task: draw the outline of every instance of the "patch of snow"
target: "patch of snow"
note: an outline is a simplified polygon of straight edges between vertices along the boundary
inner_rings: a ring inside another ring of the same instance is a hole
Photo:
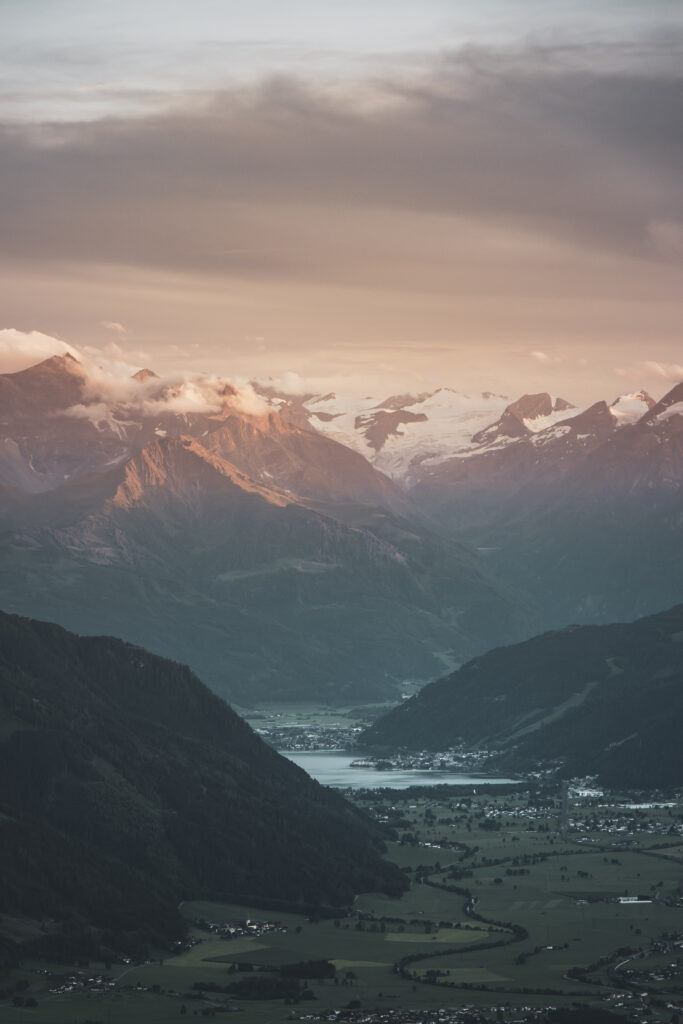
[[[651,405],[646,394],[642,392],[625,394],[620,396],[614,401],[610,407],[610,412],[615,419],[617,427],[636,422],[647,412]]]
[[[555,411],[546,416],[538,416],[534,418],[526,418],[522,421],[525,427],[533,433],[538,433],[547,429],[555,425],[558,421],[565,420],[571,415],[576,415],[575,411],[564,409],[559,411]]]
[[[683,401],[672,404],[669,407],[657,417],[658,421],[663,421],[677,415],[683,415]]]
[[[362,454],[376,467],[391,477],[399,479],[408,475],[412,463],[417,459],[434,464],[453,456],[479,450],[472,442],[472,436],[500,417],[509,401],[506,397],[489,393],[469,395],[444,387],[430,394],[402,397],[400,404],[394,397],[379,403],[372,397],[353,401],[338,395],[316,396],[304,404],[312,412],[324,412],[335,418],[325,421],[314,420],[316,429]],[[368,420],[381,411],[394,413],[402,410],[427,417],[417,422],[401,423],[397,428],[401,433],[389,435],[381,449],[377,452],[371,447],[362,431]],[[428,451],[428,460],[423,458]]]
[[[547,428],[540,434],[535,434],[531,441],[536,444],[537,444],[560,438],[570,433],[571,433],[571,426],[567,425],[557,426]]]

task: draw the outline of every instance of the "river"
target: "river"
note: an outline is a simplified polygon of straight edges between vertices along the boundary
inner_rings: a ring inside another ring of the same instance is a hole
[[[298,752],[280,751],[283,755],[305,770],[310,776],[322,784],[333,787],[358,789],[363,788],[386,788],[404,789],[411,786],[454,785],[480,785],[510,783],[516,781],[508,778],[485,777],[469,774],[411,769],[391,770],[380,770],[368,767],[358,768],[350,767],[352,761],[360,756],[357,752],[327,750]]]

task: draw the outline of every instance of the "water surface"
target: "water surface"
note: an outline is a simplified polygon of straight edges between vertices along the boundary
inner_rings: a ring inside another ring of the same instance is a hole
[[[318,751],[281,751],[283,755],[305,770],[313,778],[324,785],[345,788],[386,788],[404,789],[411,786],[454,785],[479,785],[509,783],[516,781],[508,778],[485,777],[477,775],[434,770],[430,771],[413,769],[383,770],[368,767],[360,768],[349,767],[352,761],[360,758],[359,752],[322,750]]]

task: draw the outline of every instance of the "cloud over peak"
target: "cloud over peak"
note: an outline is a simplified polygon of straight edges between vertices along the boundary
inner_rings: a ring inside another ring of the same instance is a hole
[[[70,355],[78,359],[78,352],[75,347],[59,339],[35,330],[26,332],[11,328],[0,329],[0,372],[9,373],[20,371],[38,362],[56,355]]]
[[[0,330],[0,372],[13,372],[13,368],[22,369],[56,355],[69,355],[76,359],[83,374],[82,401],[65,410],[60,414],[79,419],[89,419],[97,425],[105,422],[110,425],[125,423],[127,415],[153,419],[169,415],[213,415],[233,409],[241,414],[259,416],[272,410],[248,382],[238,382],[211,375],[173,373],[161,376],[154,374],[140,375],[138,367],[125,361],[126,353],[117,345],[114,361],[91,346],[81,349],[39,332],[23,332],[13,329]]]

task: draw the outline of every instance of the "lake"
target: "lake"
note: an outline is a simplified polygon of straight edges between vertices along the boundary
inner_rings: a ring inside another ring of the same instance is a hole
[[[323,785],[340,788],[386,788],[404,789],[411,786],[454,785],[480,785],[510,783],[518,780],[440,771],[430,771],[413,769],[397,770],[379,770],[372,768],[350,768],[351,762],[360,757],[358,752],[327,750],[298,752],[281,751],[282,755],[301,767],[313,778]]]

